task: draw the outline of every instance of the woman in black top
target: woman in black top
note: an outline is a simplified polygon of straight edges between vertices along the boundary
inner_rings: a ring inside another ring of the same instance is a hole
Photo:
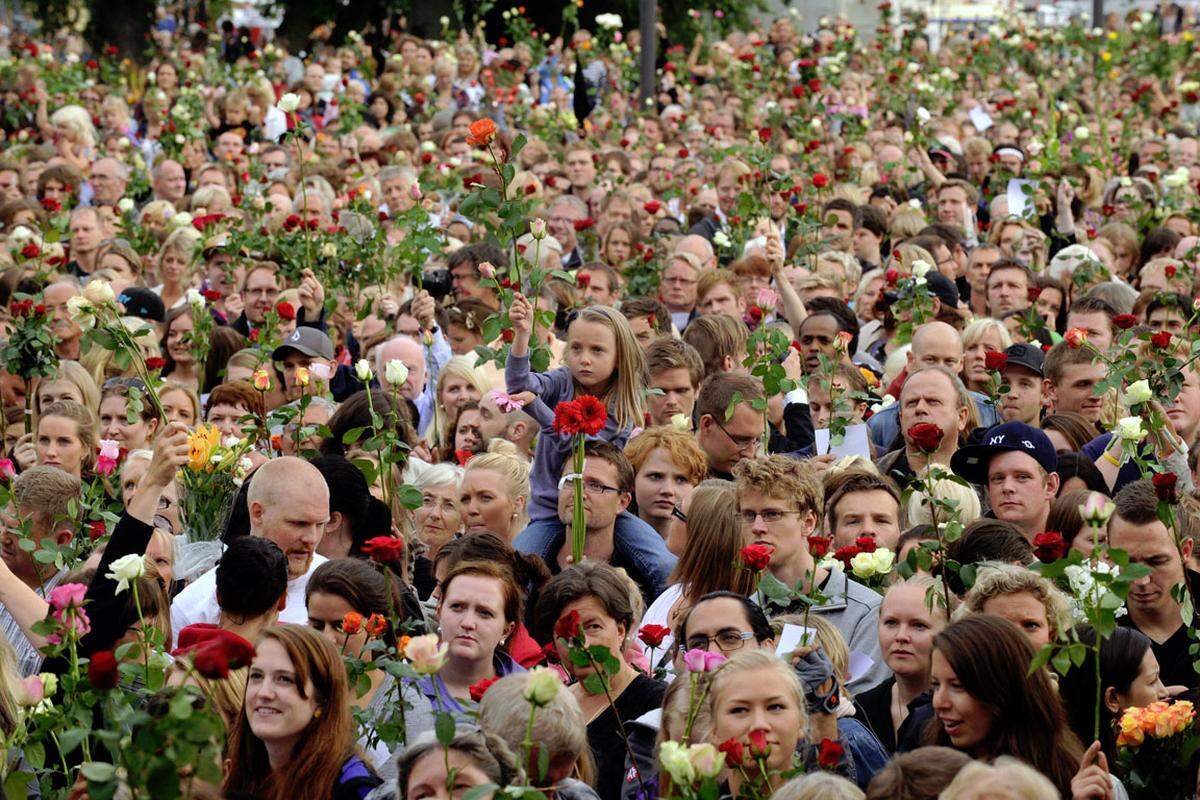
[[[619,800],[623,781],[626,750],[621,728],[648,711],[660,707],[665,685],[638,672],[621,657],[635,621],[631,598],[638,588],[627,578],[605,562],[588,561],[564,570],[546,584],[537,605],[535,633],[540,641],[554,641],[561,661],[577,681],[569,687],[578,701],[587,723],[587,734],[596,764],[596,790],[602,800]],[[591,677],[595,670],[590,666],[575,666],[568,656],[568,645],[565,639],[556,636],[556,627],[570,627],[574,619],[588,647],[605,646],[619,661],[619,670],[606,676],[607,694]]]
[[[856,696],[856,702],[866,716],[865,721],[889,753],[897,752],[915,718],[929,719],[922,715],[910,716],[914,710],[929,703],[930,668],[933,637],[947,624],[947,614],[940,604],[941,593],[935,598],[931,608],[929,591],[936,583],[928,576],[918,575],[890,587],[881,605],[878,626],[880,649],[894,675],[866,692]]]

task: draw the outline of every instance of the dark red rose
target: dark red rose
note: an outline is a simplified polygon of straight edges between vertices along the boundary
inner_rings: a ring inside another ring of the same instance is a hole
[[[775,549],[767,545],[759,544],[752,544],[744,547],[740,550],[739,555],[741,562],[748,568],[754,571],[761,571],[767,568]]]
[[[95,542],[107,534],[106,524],[101,520],[93,520],[88,525],[88,534],[89,540]]]
[[[590,217],[583,218],[585,219],[574,221],[573,226],[576,232],[581,232],[594,226],[596,223],[594,219]]]
[[[744,760],[744,745],[738,740],[731,738],[721,743],[718,747],[718,751],[724,753],[726,757],[726,764],[734,767],[742,765]]]
[[[33,259],[38,257],[41,252],[40,248],[36,243],[30,242],[23,246],[20,252],[25,259]]]
[[[1027,298],[1030,303],[1035,302],[1040,296],[1041,292],[1041,288],[1034,286],[1036,287],[1029,287],[1027,290]]]
[[[1052,563],[1064,557],[1069,549],[1069,545],[1060,533],[1053,531],[1047,531],[1036,535],[1032,542],[1036,558],[1043,563]]]
[[[150,370],[159,370],[166,366],[166,359],[162,357],[150,357],[145,360],[146,368]]]
[[[1176,265],[1168,264],[1164,269],[1165,276],[1169,279],[1173,279],[1176,275],[1178,271]]]
[[[860,536],[855,539],[855,546],[860,552],[869,553],[873,553],[877,548],[877,542],[874,536]]]
[[[815,558],[821,558],[828,554],[832,541],[831,537],[815,535],[808,536],[808,544],[810,552]]]
[[[43,208],[48,212],[54,213],[60,211],[62,207],[61,203],[57,199],[51,198],[43,198],[40,202]]]
[[[638,633],[638,638],[648,647],[655,648],[660,646],[665,639],[670,633],[670,629],[665,626],[653,624],[642,626]]]
[[[764,144],[768,143],[770,141],[772,134],[772,129],[768,127],[764,127],[759,129],[757,133],[760,141]]]
[[[657,214],[662,207],[661,201],[656,200],[646,201],[643,207],[647,214],[653,215]]]
[[[751,756],[758,758],[766,756],[769,752],[769,746],[766,740],[766,732],[761,729],[751,730],[748,736]]]
[[[85,67],[89,70],[98,70],[99,66],[98,62],[94,59],[88,59],[85,63]]]
[[[1172,339],[1172,333],[1165,331],[1159,331],[1152,335],[1150,339],[1152,345],[1158,348],[1163,349],[1167,348],[1171,343]]]
[[[689,156],[689,152],[687,148],[680,148],[677,152],[677,156],[680,158],[686,158]]]
[[[888,285],[893,286],[896,284],[899,278],[899,271],[894,267],[886,269],[885,276],[885,280]]]
[[[363,546],[363,552],[368,555],[371,559],[381,563],[394,563],[403,559],[405,547],[403,539],[391,536],[377,536],[366,541]]]
[[[930,453],[935,452],[939,447],[944,436],[942,429],[934,423],[917,423],[908,430],[907,437],[914,447],[923,452]]]
[[[100,690],[110,690],[116,688],[119,682],[119,675],[118,664],[112,651],[100,651],[91,656],[88,666],[88,678],[93,687]]]
[[[590,287],[591,275],[587,273],[577,273],[575,277],[576,283],[579,288],[585,288]]]
[[[1001,371],[1006,367],[1007,361],[1007,355],[1003,353],[994,351],[987,351],[985,354],[985,366],[988,371]]]
[[[1174,503],[1177,501],[1177,495],[1176,486],[1178,479],[1177,475],[1172,472],[1155,473],[1152,477],[1152,483],[1158,498],[1161,502]]]
[[[812,176],[811,180],[813,187],[818,189],[825,188],[829,182],[829,177],[822,173],[817,173]]]
[[[1118,328],[1124,330],[1134,327],[1139,322],[1135,315],[1128,313],[1116,315],[1113,319],[1113,325]]]
[[[850,569],[852,559],[861,552],[855,545],[848,545],[834,550],[833,557],[842,562],[846,569]]]
[[[286,301],[281,301],[276,304],[276,312],[280,319],[286,321],[292,321],[296,319],[296,311],[294,306],[290,303]]]
[[[502,330],[501,335],[501,340],[506,343],[510,343],[514,340],[515,335],[514,331],[510,328]]]
[[[835,741],[826,738],[821,741],[818,756],[818,763],[821,768],[826,769],[836,769],[840,763],[845,751],[843,745]]]
[[[469,694],[472,701],[478,703],[480,702],[490,686],[496,682],[500,678],[494,677],[482,679],[469,687]]]
[[[580,616],[578,610],[573,610],[558,619],[554,627],[554,636],[555,640],[563,639],[569,642],[573,641],[580,636]]]
[[[821,90],[821,83],[820,79],[816,78],[812,78],[807,81],[807,87],[809,91],[815,93]]]

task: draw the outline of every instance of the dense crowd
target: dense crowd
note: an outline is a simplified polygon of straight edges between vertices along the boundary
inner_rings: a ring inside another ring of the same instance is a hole
[[[143,64],[65,32],[0,36],[0,389],[5,423],[0,475],[0,774],[7,797],[397,798],[559,797],[569,800],[880,798],[1193,798],[1197,782],[1196,536],[1200,534],[1200,311],[1200,91],[1194,10],[1173,4],[1091,25],[1039,28],[1019,15],[989,27],[929,28],[882,3],[878,29],[858,32],[842,20],[751,19],[744,10],[694,11],[662,28],[656,90],[641,99],[638,32],[612,13],[584,21],[569,3],[558,39],[507,9],[500,31],[443,22],[442,38],[420,39],[394,19],[344,34],[322,24],[299,52],[257,30],[207,26],[160,7]]]

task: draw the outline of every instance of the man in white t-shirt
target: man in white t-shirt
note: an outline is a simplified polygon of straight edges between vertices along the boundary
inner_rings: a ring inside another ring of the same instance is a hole
[[[305,586],[312,571],[327,559],[315,553],[329,518],[329,490],[321,473],[306,461],[293,457],[283,457],[269,461],[258,468],[252,476],[247,496],[251,535],[270,539],[282,549],[288,560],[288,581],[285,607],[279,614],[279,622],[306,624]],[[181,592],[173,601],[171,611],[173,636],[177,639],[180,631],[188,625],[198,623],[218,623],[220,615],[216,597],[215,570],[210,570]]]

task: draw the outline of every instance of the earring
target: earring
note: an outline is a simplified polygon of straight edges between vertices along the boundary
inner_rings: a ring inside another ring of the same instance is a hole
[[[322,710],[318,708],[314,710],[313,715],[314,718],[319,718],[322,714]]]

